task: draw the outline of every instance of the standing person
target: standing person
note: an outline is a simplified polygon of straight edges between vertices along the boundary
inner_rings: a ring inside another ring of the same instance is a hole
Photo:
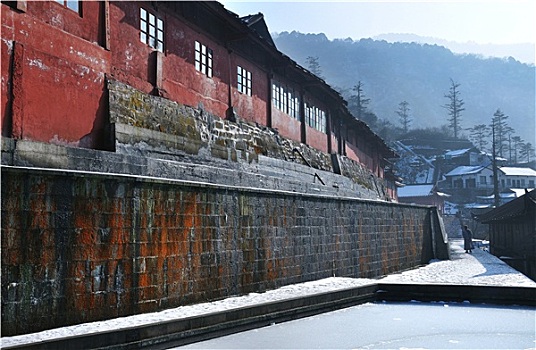
[[[462,229],[462,235],[464,239],[464,245],[465,253],[472,253],[473,246],[472,243],[472,232],[468,227],[467,225],[464,225]]]

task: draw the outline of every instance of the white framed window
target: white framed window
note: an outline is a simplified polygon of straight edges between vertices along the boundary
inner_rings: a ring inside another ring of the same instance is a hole
[[[305,121],[310,127],[315,129],[324,133],[326,132],[326,115],[324,111],[315,106],[311,105],[305,104]]]
[[[279,86],[276,85],[278,84],[272,84],[272,101],[273,105],[277,108],[279,108]]]
[[[57,0],[55,1],[70,9],[76,12],[80,13],[80,1],[74,0],[75,1],[69,0],[70,1],[64,0]]]
[[[195,41],[195,66],[196,70],[210,77],[214,76],[213,75],[213,53],[212,49],[208,48],[204,45],[197,41]]]
[[[164,47],[164,24],[163,20],[157,17],[143,8],[140,8],[140,40],[144,43],[157,50],[163,53]]]
[[[295,96],[295,92],[291,89],[287,87],[283,86],[279,82],[274,81],[272,85],[272,100],[274,107],[275,107],[295,119],[299,119],[299,106],[300,102],[298,97]]]
[[[297,97],[294,97],[292,92],[289,92],[289,108],[288,113],[291,117],[295,119],[299,119],[299,101]]]
[[[248,71],[240,66],[237,66],[237,85],[238,91],[249,96],[253,95],[252,94],[251,89],[252,84],[251,81],[252,80],[251,76],[251,72]]]

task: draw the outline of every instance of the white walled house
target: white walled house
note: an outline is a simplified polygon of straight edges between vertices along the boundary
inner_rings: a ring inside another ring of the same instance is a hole
[[[457,189],[493,189],[493,174],[491,167],[475,166],[460,166],[445,174],[446,180],[444,184],[444,188]],[[514,188],[534,188],[536,180],[536,171],[530,168],[510,167],[498,167],[499,190]]]
[[[446,180],[444,184],[444,188],[457,189],[471,188],[472,189],[493,189],[493,173],[491,169],[483,166],[459,166],[444,175]]]
[[[536,170],[530,168],[512,167],[500,167],[499,170],[499,188],[503,189],[508,188],[534,188],[536,180]]]

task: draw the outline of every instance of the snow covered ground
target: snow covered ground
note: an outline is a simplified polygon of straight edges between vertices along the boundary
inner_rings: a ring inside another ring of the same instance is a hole
[[[485,251],[478,249],[473,250],[473,254],[466,254],[463,249],[463,240],[450,240],[451,260],[445,261],[433,261],[429,264],[421,268],[387,276],[382,279],[383,282],[394,283],[431,283],[452,284],[475,285],[506,286],[523,286],[536,287],[536,283],[529,278],[509,266],[501,260]]]
[[[51,339],[132,327],[149,323],[166,321],[259,304],[274,301],[332,291],[376,283],[379,281],[393,283],[441,283],[470,285],[521,286],[536,287],[536,283],[487,252],[478,249],[473,250],[473,254],[465,254],[462,247],[464,241],[458,240],[451,240],[451,260],[445,261],[433,261],[423,267],[387,276],[381,279],[371,279],[335,277],[283,287],[262,293],[251,293],[245,296],[233,297],[218,301],[179,307],[158,312],[138,315],[53,329],[36,333],[1,338],[1,347],[12,346]]]

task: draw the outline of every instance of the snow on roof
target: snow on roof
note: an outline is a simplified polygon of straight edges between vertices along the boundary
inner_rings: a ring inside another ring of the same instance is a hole
[[[479,209],[490,208],[491,204],[472,203],[470,203],[468,204],[465,204],[464,207],[468,209]]]
[[[407,185],[404,187],[398,189],[398,197],[414,197],[429,196],[431,193],[433,189],[434,185],[432,184],[425,184],[423,185]]]
[[[447,152],[445,154],[446,157],[455,157],[460,156],[464,154],[470,150],[471,150],[470,148],[466,148],[466,149],[455,150]]]
[[[484,169],[484,167],[480,166],[459,166],[448,173],[444,175],[446,176],[450,176],[463,175],[479,173],[480,171]]]
[[[526,192],[525,191],[526,189],[529,193],[530,192],[534,190],[534,188],[527,188],[529,189],[521,188],[510,188],[509,190],[513,192],[514,193],[516,198],[523,196]]]
[[[501,167],[499,168],[505,175],[510,176],[536,176],[536,171],[530,168],[512,167]]]

